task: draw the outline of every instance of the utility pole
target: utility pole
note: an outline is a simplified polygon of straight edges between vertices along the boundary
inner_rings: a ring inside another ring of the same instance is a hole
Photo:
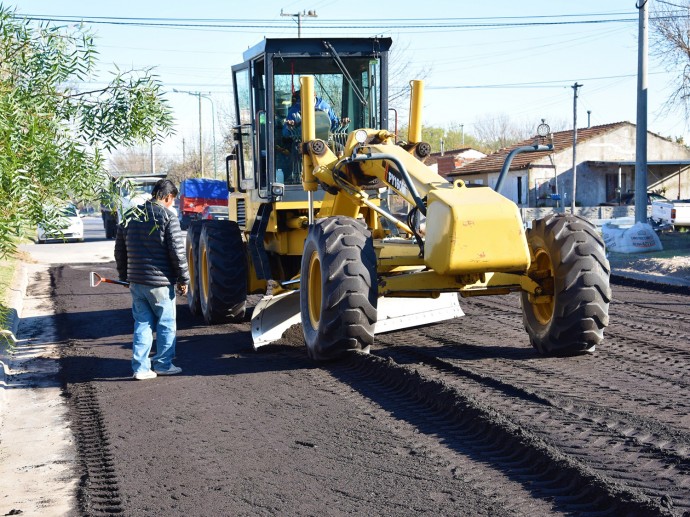
[[[647,216],[647,86],[648,29],[648,0],[642,0],[638,3],[639,17],[638,42],[637,115],[636,134],[636,154],[635,177],[635,222],[647,222]]]
[[[186,179],[186,147],[185,149],[186,143],[185,138],[182,138],[182,153],[183,161],[182,159],[183,167],[182,172],[183,176],[182,180]]]
[[[214,176],[213,174],[214,179],[217,179],[217,157],[216,142],[215,119],[215,108],[213,100],[210,95],[204,95],[200,94],[200,96],[210,101],[212,110],[212,126],[213,148],[213,152]]]
[[[214,158],[214,178],[216,178],[217,172],[217,161],[215,129],[215,109],[213,101],[210,95],[199,92],[187,91],[173,89],[173,92],[178,93],[186,93],[198,97],[199,137],[199,154],[200,174],[202,178],[204,174],[203,147],[202,132],[202,107],[201,98],[208,99],[211,103],[212,113],[213,150]]]
[[[199,153],[200,173],[200,177],[204,178],[204,167],[203,154],[202,131],[202,111],[201,94],[197,92],[191,94],[198,95],[198,100],[199,132]]]
[[[572,87],[574,91],[573,104],[573,164],[572,168],[573,172],[572,193],[571,204],[571,213],[575,214],[576,192],[577,168],[576,154],[577,136],[577,108],[578,88],[582,87],[583,85],[576,82]]]
[[[315,10],[303,11],[292,14],[283,12],[282,8],[280,14],[282,16],[297,17],[298,23],[298,38],[301,38],[301,23],[302,17],[317,17],[317,14]]]

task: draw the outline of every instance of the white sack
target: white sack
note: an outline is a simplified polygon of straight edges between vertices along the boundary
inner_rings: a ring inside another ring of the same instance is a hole
[[[657,235],[649,224],[639,222],[628,228],[621,228],[611,224],[605,224],[602,228],[603,237],[607,250],[611,252],[626,253],[635,253],[657,251],[663,250],[662,245]]]

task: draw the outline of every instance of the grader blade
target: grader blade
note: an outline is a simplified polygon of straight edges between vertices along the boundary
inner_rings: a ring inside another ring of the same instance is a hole
[[[300,309],[300,298],[299,291],[285,291],[277,295],[265,295],[255,307],[252,315],[251,324],[253,346],[255,350],[280,339],[288,328],[301,322]]]
[[[425,298],[422,303],[417,298],[395,298],[379,297],[377,310],[378,318],[375,327],[375,333],[378,334],[435,323],[459,317],[464,315],[459,303],[457,293],[443,293],[437,298]],[[301,322],[299,291],[287,291],[274,296],[264,296],[254,309],[251,323],[253,344],[255,350],[280,339],[289,328]]]
[[[464,316],[464,313],[460,307],[457,293],[443,293],[437,298],[389,298],[383,297],[379,298],[377,310],[378,316],[375,328],[375,334],[379,334],[407,328],[416,327]]]

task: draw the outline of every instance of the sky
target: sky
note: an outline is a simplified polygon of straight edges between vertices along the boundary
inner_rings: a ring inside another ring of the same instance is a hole
[[[202,93],[202,134],[206,146],[211,144],[214,124],[217,143],[231,107],[231,66],[242,62],[242,52],[267,37],[298,37],[297,12],[315,11],[316,17],[301,17],[301,37],[389,36],[410,77],[396,79],[400,85],[426,69],[423,124],[445,127],[460,126],[470,135],[477,121],[504,113],[517,123],[538,125],[542,119],[572,128],[574,83],[578,82],[578,127],[624,121],[636,122],[638,42],[638,13],[634,0],[562,0],[517,2],[513,0],[433,0],[423,3],[401,0],[394,2],[344,2],[336,0],[256,0],[136,1],[100,2],[72,0],[3,0],[4,6],[17,8],[18,14],[36,17],[68,17],[75,20],[85,19],[95,32],[102,73],[89,87],[106,80],[115,65],[121,69],[153,67],[162,82],[176,119],[176,133],[158,151],[163,157],[180,157],[183,145],[198,147],[199,121],[198,97],[185,92]],[[650,54],[648,84],[648,129],[664,136],[690,138],[681,109],[666,113],[662,109],[675,76]],[[152,27],[150,23],[166,23],[172,26]],[[57,21],[56,25],[70,25],[70,21]],[[197,27],[207,23],[216,27]]]

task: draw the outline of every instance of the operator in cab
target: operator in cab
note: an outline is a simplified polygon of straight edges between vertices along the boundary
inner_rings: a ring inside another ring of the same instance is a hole
[[[292,95],[292,104],[288,110],[287,116],[284,123],[282,133],[284,137],[289,138],[293,136],[295,128],[301,126],[301,101],[300,90],[295,90]],[[325,112],[328,116],[330,120],[330,130],[334,131],[340,127],[349,124],[349,118],[345,117],[341,121],[329,103],[322,98],[314,95],[315,105],[315,110]]]

